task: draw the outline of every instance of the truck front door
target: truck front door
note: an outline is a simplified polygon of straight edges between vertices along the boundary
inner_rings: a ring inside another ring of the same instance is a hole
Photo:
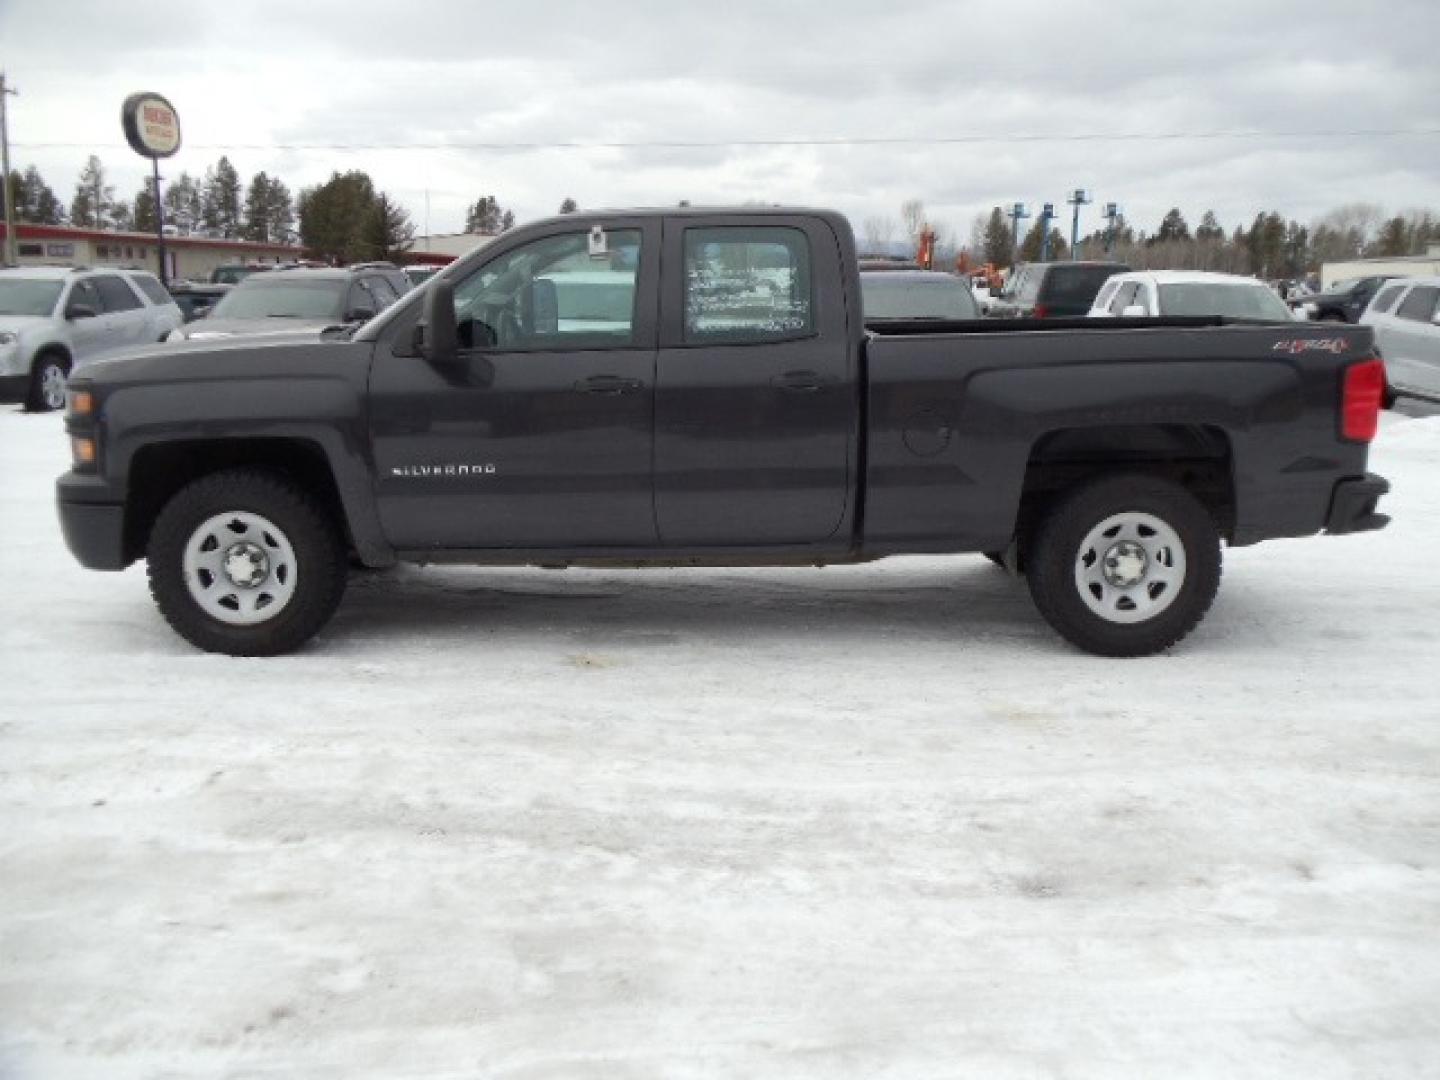
[[[854,481],[853,456],[858,421],[857,358],[849,343],[846,299],[836,235],[819,219],[726,215],[722,217],[674,216],[665,222],[661,336],[656,388],[655,507],[662,544],[684,547],[815,545],[840,534]]]
[[[654,546],[656,539],[651,476],[660,227],[658,219],[627,218],[558,223],[520,242],[495,241],[496,254],[454,284],[461,348],[458,362],[441,370],[416,356],[396,355],[382,342],[372,369],[370,401],[378,503],[384,531],[396,549],[560,548]]]

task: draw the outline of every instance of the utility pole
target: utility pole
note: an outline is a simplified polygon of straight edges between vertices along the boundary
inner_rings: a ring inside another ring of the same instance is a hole
[[[1030,212],[1025,204],[1017,202],[1012,205],[1008,215],[1012,222],[1012,237],[1011,260],[1012,266],[1016,260],[1019,248],[1019,240],[1018,233],[1020,220],[1031,216]]]
[[[168,262],[165,244],[164,210],[161,189],[161,179],[158,169],[158,158],[152,158],[153,174],[153,196],[159,270],[159,277],[162,285],[168,288],[169,284],[168,271]]]
[[[1073,206],[1071,248],[1070,257],[1072,261],[1078,259],[1078,224],[1080,207],[1091,202],[1091,196],[1083,189],[1076,188],[1067,198],[1067,202]]]
[[[18,253],[15,217],[10,179],[11,174],[8,149],[8,133],[7,100],[10,95],[18,96],[18,92],[7,85],[5,73],[0,72],[0,167],[3,171],[3,213],[6,232],[2,263],[6,266],[18,266]]]
[[[1040,222],[1042,243],[1040,262],[1050,262],[1051,247],[1050,234],[1051,229],[1050,224],[1055,215],[1053,203],[1046,202],[1043,206]]]
[[[1105,236],[1105,255],[1111,255],[1113,247],[1116,221],[1120,216],[1120,209],[1118,203],[1110,202],[1106,204],[1103,216],[1107,222]]]

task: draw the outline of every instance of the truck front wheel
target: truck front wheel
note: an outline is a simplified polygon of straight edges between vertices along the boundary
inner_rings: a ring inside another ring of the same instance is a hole
[[[1028,579],[1034,603],[1049,624],[1071,643],[1100,656],[1129,657],[1154,654],[1180,641],[1201,621],[1218,591],[1221,568],[1220,535],[1211,513],[1186,489],[1168,481],[1142,474],[1102,478],[1076,488],[1053,507],[1039,526],[1027,559]]]
[[[334,524],[318,501],[282,476],[257,469],[240,468],[210,474],[187,485],[169,500],[154,523],[147,550],[149,583],[154,600],[173,629],[198,649],[238,656],[267,656],[293,651],[315,634],[331,617],[343,594],[347,577],[345,550]]]

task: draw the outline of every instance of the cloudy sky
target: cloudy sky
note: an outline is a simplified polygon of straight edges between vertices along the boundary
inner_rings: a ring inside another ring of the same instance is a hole
[[[862,229],[866,218],[898,218],[902,200],[923,199],[932,220],[964,239],[974,214],[997,204],[1057,202],[1077,186],[1120,204],[1135,225],[1152,230],[1168,207],[1178,204],[1193,224],[1210,207],[1228,228],[1268,208],[1305,220],[1354,200],[1440,210],[1440,1],[1334,2],[1330,0],[1122,4],[1085,0],[726,2],[381,2],[82,3],[76,0],[0,0],[0,63],[21,95],[9,100],[12,167],[34,163],[67,205],[87,153],[99,153],[121,194],[133,195],[148,168],[122,141],[118,108],[128,92],[152,89],[168,96],[181,115],[186,147],[163,170],[199,172],[226,152],[245,178],[262,168],[297,188],[359,167],[410,209],[418,229],[454,232],[468,202],[491,193],[523,220],[552,213],[567,195],[588,207],[758,200],[839,207]]]

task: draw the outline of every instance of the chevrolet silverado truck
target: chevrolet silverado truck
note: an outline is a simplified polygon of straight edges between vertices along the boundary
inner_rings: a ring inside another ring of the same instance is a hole
[[[1202,619],[1218,589],[1222,545],[1382,528],[1386,481],[1366,471],[1386,379],[1368,328],[1193,319],[864,321],[852,230],[831,211],[748,209],[630,211],[561,216],[516,229],[459,261],[358,329],[149,347],[88,368],[68,388],[67,422],[74,467],[57,482],[66,544],[86,568],[116,571],[144,557],[155,602],[174,629],[197,648],[239,656],[293,651],[323,627],[340,602],[351,569],[406,561],[557,566],[830,565],[911,553],[984,553],[1025,578],[1041,615],[1075,646],[1110,657],[1149,654],[1174,645]]]

